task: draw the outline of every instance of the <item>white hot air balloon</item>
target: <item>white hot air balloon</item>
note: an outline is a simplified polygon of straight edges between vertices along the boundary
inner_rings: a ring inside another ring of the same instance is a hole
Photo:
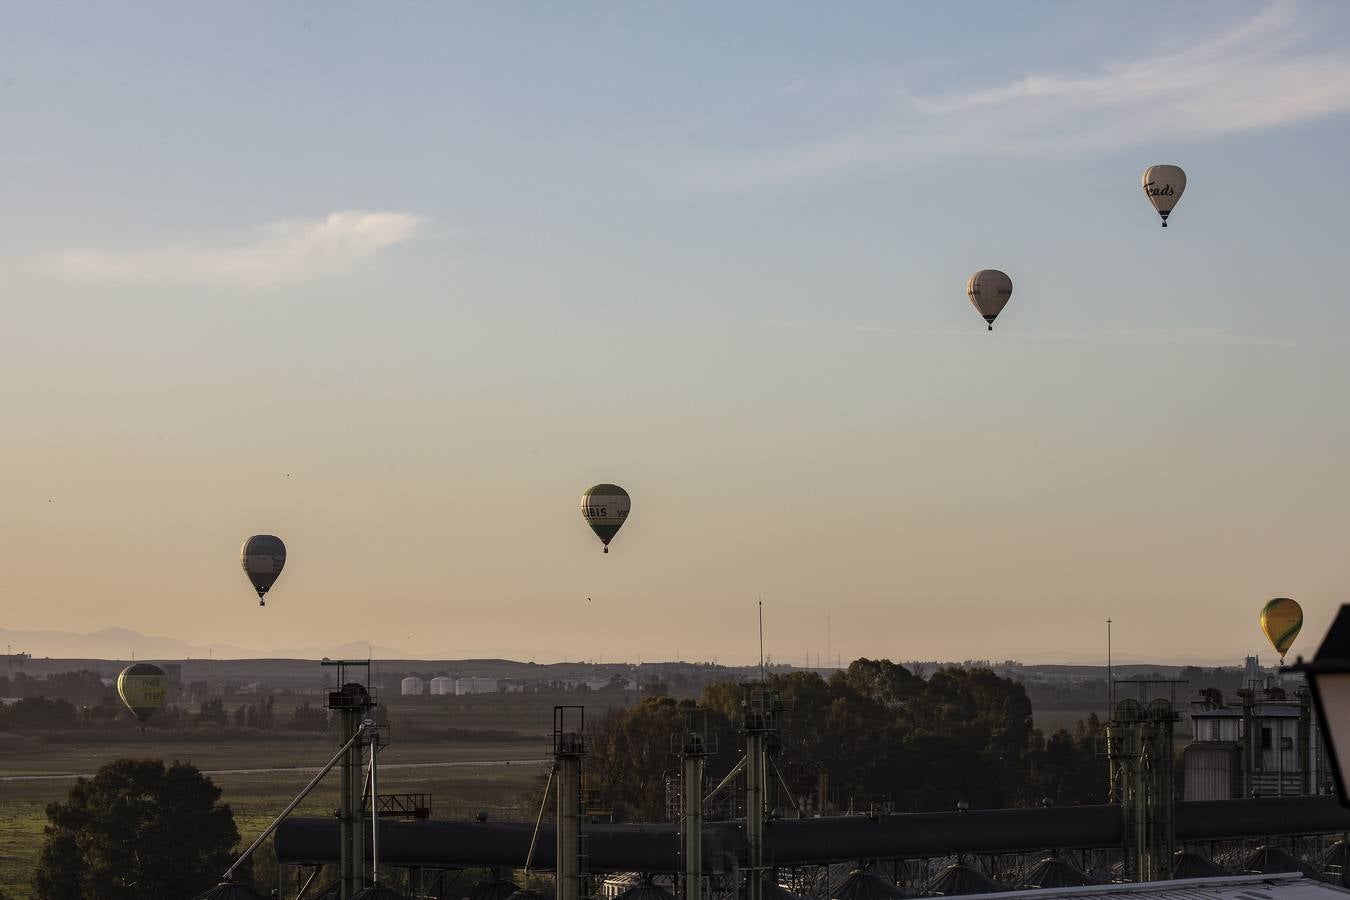
[[[988,324],[988,330],[992,332],[992,324],[1009,300],[1012,292],[1012,281],[1008,275],[998,270],[986,269],[975,272],[969,279],[967,285],[967,294],[972,304]]]
[[[1186,187],[1186,175],[1180,167],[1172,165],[1154,165],[1145,170],[1142,177],[1142,187],[1148,199],[1162,219],[1162,227],[1167,227],[1169,215],[1179,200]]]

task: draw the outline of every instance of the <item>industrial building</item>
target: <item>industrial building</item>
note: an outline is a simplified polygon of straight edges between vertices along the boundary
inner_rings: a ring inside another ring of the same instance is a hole
[[[1178,716],[1172,700],[1141,694],[1117,703],[1106,733],[1111,802],[1104,805],[934,812],[813,815],[785,810],[774,799],[783,779],[776,758],[778,728],[787,708],[781,694],[763,681],[743,684],[738,763],[716,787],[707,785],[704,766],[717,738],[706,726],[706,712],[690,708],[670,743],[677,796],[668,822],[627,823],[598,822],[588,804],[583,778],[587,749],[584,707],[556,706],[551,747],[553,762],[539,815],[531,821],[433,820],[429,802],[415,805],[378,792],[375,761],[383,741],[371,715],[376,701],[360,683],[348,683],[339,670],[341,689],[329,693],[329,707],[340,717],[342,746],[327,767],[342,766],[341,806],[336,817],[280,818],[257,840],[273,835],[282,884],[310,882],[327,866],[339,866],[338,900],[366,898],[376,868],[416,900],[447,900],[464,896],[454,879],[466,869],[487,868],[510,883],[513,870],[557,900],[788,900],[800,896],[844,900],[888,900],[916,896],[983,896],[1136,900],[1350,900],[1343,888],[1350,815],[1333,797],[1291,794],[1184,802],[1178,796],[1172,750]],[[709,800],[725,789],[737,792],[742,816],[705,819]],[[1273,697],[1251,702],[1246,734],[1260,735],[1262,703],[1300,703]],[[1199,718],[1220,721],[1220,739],[1229,716],[1204,716],[1222,706],[1210,701]]]
[[[1332,775],[1327,763],[1324,744],[1309,695],[1301,682],[1285,684],[1261,674],[1257,657],[1248,657],[1242,690],[1231,702],[1216,690],[1205,690],[1190,706],[1193,740],[1183,751],[1183,800],[1209,800],[1330,794]]]

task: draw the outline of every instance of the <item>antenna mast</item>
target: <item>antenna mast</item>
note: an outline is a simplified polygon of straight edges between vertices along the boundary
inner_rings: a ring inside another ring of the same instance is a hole
[[[1107,714],[1107,720],[1110,720],[1114,709],[1114,692],[1112,662],[1112,619],[1108,618],[1106,623],[1107,627],[1108,658],[1107,665],[1107,699],[1108,703]]]
[[[763,622],[762,597],[758,602],[759,636],[759,657],[761,681],[762,683],[765,679],[764,652],[763,651]]]

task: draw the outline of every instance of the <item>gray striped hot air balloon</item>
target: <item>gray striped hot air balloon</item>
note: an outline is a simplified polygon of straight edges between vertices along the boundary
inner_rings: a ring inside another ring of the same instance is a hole
[[[1154,165],[1145,170],[1142,177],[1142,187],[1148,199],[1162,219],[1162,227],[1167,227],[1169,215],[1179,200],[1186,187],[1186,175],[1180,167],[1172,165]]]
[[[258,594],[260,606],[265,606],[265,595],[271,588],[281,573],[286,560],[286,548],[281,539],[273,535],[253,535],[245,541],[241,551],[241,566]]]
[[[609,553],[609,544],[628,517],[631,507],[630,497],[624,489],[614,484],[597,484],[584,492],[581,497],[580,507],[583,517],[604,545],[604,552]]]
[[[972,304],[988,324],[988,330],[992,332],[992,324],[1009,301],[1012,291],[1012,281],[1008,275],[998,270],[986,269],[975,272],[969,279],[967,285],[967,294]]]

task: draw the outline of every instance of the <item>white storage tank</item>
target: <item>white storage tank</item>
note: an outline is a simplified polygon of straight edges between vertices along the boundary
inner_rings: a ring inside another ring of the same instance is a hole
[[[425,682],[420,677],[414,676],[410,676],[402,679],[401,684],[401,694],[404,696],[419,696],[423,694],[425,689]]]
[[[447,676],[437,676],[431,680],[430,687],[431,685],[430,693],[433,695],[449,695],[455,693],[455,681]]]

